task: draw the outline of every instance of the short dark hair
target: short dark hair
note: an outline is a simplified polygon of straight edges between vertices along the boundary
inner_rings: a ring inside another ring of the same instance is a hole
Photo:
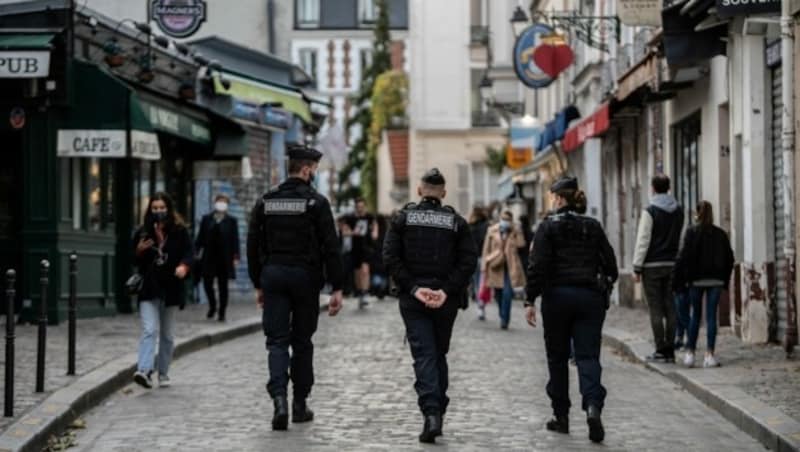
[[[300,172],[304,167],[309,167],[313,166],[316,162],[312,160],[306,159],[289,159],[288,166],[288,174],[296,174]]]
[[[222,201],[229,202],[230,200],[230,199],[227,195],[220,193],[221,194],[217,194],[214,199],[216,203],[218,201]]]
[[[669,192],[670,188],[670,178],[664,174],[658,174],[653,177],[651,181],[651,185],[654,191],[658,194],[663,194]]]
[[[367,203],[366,202],[365,198],[361,197],[359,197],[355,199],[355,204],[363,203]]]

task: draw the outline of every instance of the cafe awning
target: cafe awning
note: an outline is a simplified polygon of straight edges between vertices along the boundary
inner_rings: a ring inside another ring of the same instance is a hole
[[[278,106],[295,114],[307,123],[312,123],[312,117],[309,105],[300,91],[286,89],[242,77],[229,74],[224,75],[226,81],[224,85],[219,76],[214,76],[214,89],[216,94],[228,95],[240,100],[261,105]]]
[[[47,50],[51,49],[51,43],[55,35],[51,33],[31,34],[33,33],[12,33],[8,34],[0,34],[0,50]]]
[[[580,121],[579,123],[567,130],[562,141],[562,148],[565,153],[576,149],[583,144],[586,140],[601,135],[610,128],[610,103],[605,101],[594,113]]]
[[[131,87],[96,65],[74,60],[71,66],[71,96],[70,107],[66,116],[59,124],[57,135],[57,156],[62,157],[80,157],[123,158],[129,155],[135,158],[154,160],[160,159],[160,150],[156,134],[143,108],[140,98]],[[128,144],[130,138],[130,153]]]

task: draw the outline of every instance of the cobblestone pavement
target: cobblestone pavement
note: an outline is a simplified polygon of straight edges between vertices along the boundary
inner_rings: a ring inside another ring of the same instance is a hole
[[[723,367],[713,370],[721,377],[718,383],[736,386],[749,395],[783,412],[796,420],[800,421],[800,360],[786,358],[783,348],[777,344],[744,344],[729,327],[718,328],[716,354]],[[611,308],[606,324],[625,331],[632,332],[643,338],[652,339],[648,313],[643,309],[616,307]],[[706,330],[703,323],[698,340],[698,356],[705,352]],[[701,372],[708,371],[697,367],[691,371]],[[679,353],[679,359],[684,354]]]
[[[48,326],[47,335],[45,393],[35,393],[37,325],[16,325],[15,369],[15,418],[0,418],[0,432],[4,431],[17,419],[31,408],[41,402],[54,391],[70,384],[79,377],[120,356],[137,350],[140,331],[140,322],[137,314],[121,314],[111,317],[78,319],[76,347],[76,377],[67,376],[67,339],[68,331],[66,321],[57,326]],[[218,327],[218,322],[205,319],[207,305],[190,305],[177,314],[176,340],[195,335],[207,329]],[[251,299],[243,299],[230,305],[227,314],[228,321],[234,321],[251,317],[260,319],[260,313]],[[5,365],[5,354],[0,355],[0,367]],[[0,380],[0,394],[4,391],[5,382]],[[6,320],[2,318],[3,328]]]
[[[322,317],[316,339],[317,382],[310,403],[317,416],[312,424],[290,425],[290,432],[270,431],[271,403],[264,390],[266,362],[262,335],[251,335],[190,355],[174,364],[171,388],[146,391],[131,384],[85,416],[89,428],[78,432],[78,451],[138,451],[161,450],[202,451],[273,451],[450,450],[667,450],[763,450],[757,442],[665,379],[604,350],[605,382],[609,390],[606,412],[607,441],[602,447],[589,444],[584,417],[576,408],[572,415],[572,435],[564,436],[545,431],[543,425],[550,413],[549,402],[543,393],[546,371],[541,329],[532,330],[523,324],[518,306],[510,331],[500,331],[494,316],[484,323],[477,321],[470,312],[459,315],[451,355],[451,404],[445,426],[445,434],[437,446],[421,446],[416,440],[422,422],[416,408],[410,355],[403,341],[402,324],[394,301],[380,302],[359,313],[351,300],[338,318]],[[573,378],[573,401],[579,401]]]

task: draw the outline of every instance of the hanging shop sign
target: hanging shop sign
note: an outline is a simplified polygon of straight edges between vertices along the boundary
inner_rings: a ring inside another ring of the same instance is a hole
[[[659,27],[662,25],[661,16],[662,2],[658,0],[617,0],[617,12],[621,23],[630,26],[650,26]]]
[[[0,78],[43,78],[49,76],[50,56],[50,51],[2,51],[0,54]]]
[[[22,129],[26,123],[26,114],[24,109],[20,107],[16,107],[11,110],[9,117],[9,122],[12,128],[16,130]]]
[[[159,160],[161,156],[159,143],[157,135],[155,133],[136,130],[130,130],[131,150],[131,157],[144,160]]]
[[[122,158],[126,157],[126,130],[59,130],[57,134],[57,155],[60,157],[87,157],[110,158]]]
[[[161,30],[167,35],[178,38],[185,38],[195,34],[206,19],[207,6],[205,0],[151,0],[151,17],[158,25]]]
[[[534,89],[547,87],[554,81],[555,77],[547,72],[541,67],[537,63],[534,57],[537,49],[543,42],[543,37],[552,36],[554,33],[553,29],[547,25],[541,23],[537,23],[524,30],[517,39],[513,51],[513,57],[515,73],[521,82],[527,86]],[[544,61],[546,55],[541,55],[540,60]]]
[[[542,38],[542,43],[534,49],[533,59],[537,66],[554,79],[562,72],[572,64],[574,60],[574,54],[572,50],[566,43],[563,37],[559,35],[554,35]]]
[[[610,115],[609,104],[605,103],[594,113],[590,116],[583,119],[576,125],[567,130],[562,141],[562,148],[564,152],[569,152],[576,149],[588,139],[598,136],[606,132],[610,126]]]
[[[781,9],[781,0],[716,0],[717,10],[717,14],[723,18],[737,16],[741,16],[753,14],[770,13],[780,13]]]

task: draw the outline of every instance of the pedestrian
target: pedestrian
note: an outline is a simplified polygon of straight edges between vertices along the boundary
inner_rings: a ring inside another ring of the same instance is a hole
[[[382,258],[382,249],[388,227],[388,220],[385,215],[377,214],[375,217],[375,221],[378,226],[378,236],[370,250],[369,268],[370,272],[370,294],[376,297],[382,301],[388,293],[389,289],[389,279],[385,265]]]
[[[193,261],[193,246],[187,226],[174,209],[174,203],[168,194],[159,191],[150,198],[143,223],[134,234],[133,245],[135,257],[135,264],[142,279],[141,289],[138,294],[138,306],[142,327],[142,332],[139,345],[137,369],[133,377],[136,383],[148,389],[153,387],[152,372],[157,369],[159,387],[167,387],[171,384],[168,373],[173,353],[176,309],[183,309],[185,303],[184,278],[189,274]],[[156,342],[158,342],[157,363],[155,359]]]
[[[214,211],[206,215],[201,219],[200,228],[195,244],[195,248],[201,261],[201,270],[205,292],[209,302],[208,319],[213,319],[217,311],[217,300],[214,289],[214,282],[216,279],[219,293],[219,303],[218,320],[224,323],[229,299],[228,281],[235,279],[235,269],[238,264],[240,256],[240,244],[238,224],[237,219],[228,214],[229,199],[226,195],[220,194],[215,197]]]
[[[345,221],[349,227],[342,232],[352,238],[351,258],[355,277],[356,294],[359,308],[364,308],[368,304],[366,298],[370,288],[370,269],[369,260],[375,244],[379,237],[378,225],[373,215],[367,211],[366,201],[362,198],[357,198],[355,204],[355,212],[345,217]]]
[[[636,282],[642,282],[644,297],[649,308],[649,314],[656,350],[647,359],[653,361],[675,362],[676,310],[676,302],[672,289],[671,278],[679,248],[684,221],[683,210],[677,201],[670,193],[670,180],[667,175],[659,174],[652,178],[651,183],[653,194],[650,204],[641,214],[635,247],[633,264]]]
[[[586,195],[579,189],[577,179],[564,177],[556,181],[550,189],[555,212],[547,216],[536,231],[528,272],[526,319],[532,327],[536,326],[535,299],[542,297],[541,310],[549,374],[546,388],[555,417],[546,424],[547,430],[569,434],[569,412],[571,405],[569,396],[568,363],[572,343],[579,377],[582,407],[586,411],[590,441],[602,443],[605,434],[601,418],[606,392],[601,382],[602,369],[599,360],[601,348],[601,332],[609,302],[608,297],[612,287],[618,276],[616,257],[598,220],[577,213],[585,210]]]
[[[519,255],[519,249],[525,247],[525,238],[519,226],[514,224],[512,212],[504,210],[498,223],[489,227],[487,233],[482,250],[482,269],[487,286],[494,289],[495,299],[498,305],[501,325],[501,329],[508,329],[511,316],[511,307],[514,295],[514,288],[521,288],[526,286],[525,270],[522,265]]]
[[[696,208],[695,215],[696,225],[687,230],[674,271],[674,288],[676,292],[686,290],[691,308],[691,319],[684,318],[684,322],[689,325],[688,332],[687,351],[684,357],[684,364],[688,367],[693,367],[695,362],[695,354],[703,308],[703,296],[706,301],[707,349],[703,363],[703,367],[716,367],[720,365],[715,355],[715,348],[717,329],[717,308],[722,292],[729,284],[734,264],[734,256],[729,239],[725,231],[714,225],[712,206],[708,201],[700,201]]]
[[[441,205],[446,194],[445,179],[438,169],[434,168],[425,173],[417,190],[421,202],[408,204],[392,218],[383,249],[384,261],[399,290],[399,303],[413,360],[416,379],[415,387],[418,397],[418,404],[424,418],[424,426],[418,441],[425,443],[434,443],[436,437],[442,435],[442,424],[449,402],[447,391],[449,382],[447,357],[453,325],[459,308],[467,305],[466,292],[470,277],[474,272],[477,253],[473,239],[465,219],[456,213],[452,207]]]
[[[342,291],[343,276],[339,244],[329,201],[311,186],[322,154],[316,150],[302,145],[289,147],[288,179],[262,197],[256,204],[251,213],[247,239],[248,272],[256,291],[257,305],[263,309],[262,322],[268,354],[269,380],[266,388],[274,403],[273,430],[287,430],[289,415],[287,390],[290,377],[293,385],[292,422],[299,423],[313,421],[313,413],[308,407],[307,400],[314,382],[312,337],[317,328],[320,305],[319,296],[326,279],[333,286],[328,308],[329,315],[335,316],[342,307]]]
[[[339,242],[341,249],[343,269],[353,269],[351,250],[352,252],[352,235],[348,233],[349,227],[346,222],[344,216],[339,216],[336,221],[338,234],[339,234]],[[345,271],[343,287],[343,296],[349,296],[355,293],[354,276],[352,271]]]
[[[532,244],[534,232],[528,215],[524,214],[519,216],[520,229],[524,238],[525,244],[524,246],[518,249],[518,252],[523,269],[527,269],[529,262],[530,249]]]
[[[485,209],[477,205],[473,207],[469,220],[469,227],[477,250],[482,250],[489,226],[489,220]],[[472,278],[472,289],[471,293],[476,304],[479,320],[485,320],[485,303],[479,297],[479,292],[481,288],[481,281],[483,274],[481,267],[481,256],[477,257],[475,271]]]

